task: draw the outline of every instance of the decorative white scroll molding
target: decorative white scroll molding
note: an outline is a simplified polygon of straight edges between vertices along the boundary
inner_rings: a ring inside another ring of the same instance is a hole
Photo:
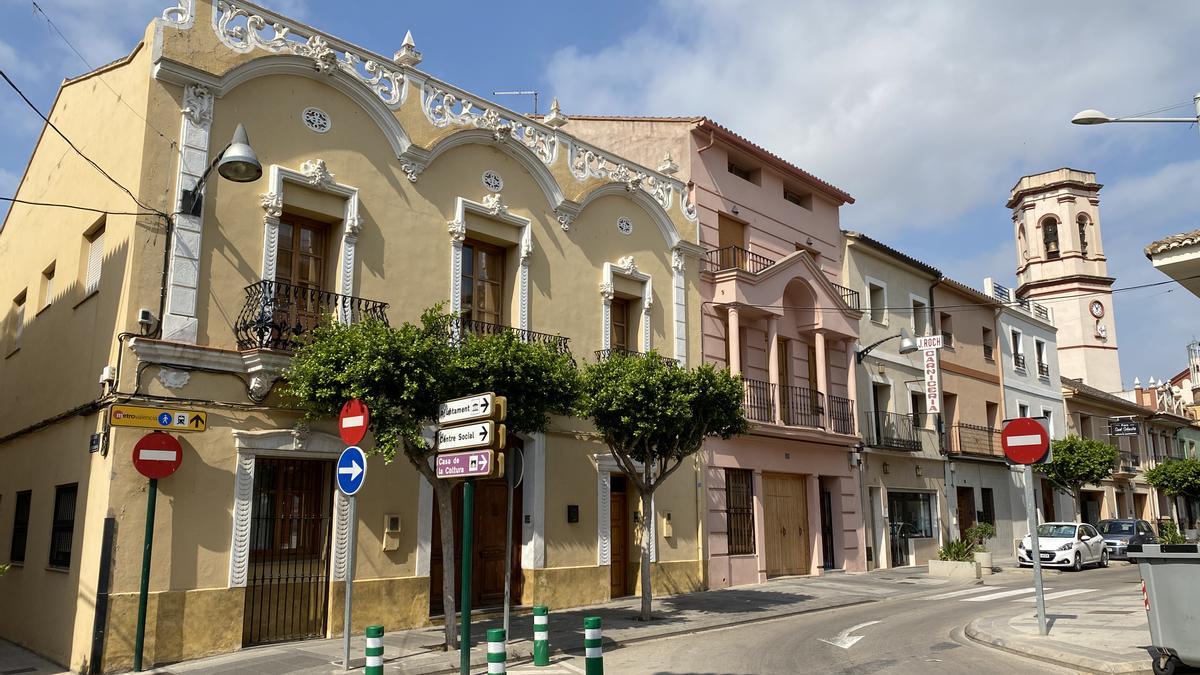
[[[349,557],[349,538],[351,514],[349,499],[339,490],[334,490],[334,524],[332,560],[332,581],[345,581],[347,576]]]
[[[184,86],[181,116],[179,164],[176,177],[175,216],[167,284],[167,301],[162,322],[163,338],[170,341],[196,344],[198,335],[198,321],[196,314],[203,227],[202,209],[193,215],[184,203],[184,191],[194,189],[198,184],[208,164],[209,135],[213,118],[214,96],[206,86],[194,83]]]
[[[358,213],[359,206],[358,191],[355,187],[338,183],[322,159],[304,161],[298,171],[278,165],[270,166],[268,192],[261,196],[261,204],[264,210],[264,241],[262,271],[262,280],[275,280],[277,261],[279,219],[282,215],[285,199],[285,185],[289,183],[300,185],[339,196],[345,200],[339,262],[339,278],[337,294],[354,295],[354,267],[357,239],[362,227],[362,221]],[[340,321],[349,321],[349,316],[339,316]]]
[[[195,0],[177,0],[174,6],[170,6],[164,9],[161,15],[161,20],[166,24],[179,29],[190,29],[194,23],[195,15]]]
[[[665,211],[669,211],[673,203],[675,192],[679,193],[681,211],[688,220],[696,220],[696,212],[689,193],[683,184],[662,174],[657,174],[641,167],[615,158],[594,147],[572,139],[568,143],[568,165],[573,176],[582,181],[597,178],[622,184],[629,193],[641,190],[650,196]]]
[[[604,262],[600,291],[602,298],[602,350],[612,349],[611,322],[611,305],[615,292],[614,276],[620,276],[642,284],[643,292],[640,304],[642,316],[641,322],[641,352],[648,352],[651,348],[651,310],[653,302],[652,280],[649,274],[639,271],[633,256],[624,256],[615,263]]]
[[[526,146],[546,165],[553,165],[557,158],[558,138],[553,130],[502,108],[475,99],[468,94],[447,85],[426,80],[422,87],[422,107],[426,118],[434,127],[465,126],[490,130],[495,141],[501,143],[514,140]]]
[[[686,367],[687,363],[687,331],[688,327],[686,293],[686,266],[685,253],[677,246],[672,251],[672,290],[674,309],[673,325],[674,329],[674,356],[679,364]]]
[[[253,494],[256,457],[263,456],[335,459],[343,448],[339,437],[300,428],[291,430],[232,431],[237,455],[233,509],[229,575],[229,587],[245,587],[252,540]],[[340,555],[344,560],[348,524],[334,517],[335,562]],[[338,551],[339,539],[342,547]]]
[[[217,0],[213,18],[213,28],[220,42],[237,53],[249,53],[257,49],[273,53],[293,54],[311,59],[315,70],[326,75],[342,72],[352,77],[367,87],[389,107],[394,109],[402,106],[406,97],[407,88],[404,73],[384,66],[385,59],[324,36],[298,23],[290,21],[280,15],[227,0]]]
[[[593,455],[597,468],[598,521],[597,540],[597,565],[602,566],[611,565],[611,524],[610,515],[611,493],[611,475],[615,473],[624,475],[625,471],[611,454]],[[651,503],[650,528],[650,562],[657,562],[657,535],[656,508],[652,497]],[[636,463],[635,468],[640,471],[642,467],[640,463]]]
[[[517,321],[519,329],[528,330],[529,322],[529,270],[533,248],[531,220],[509,213],[499,193],[488,193],[479,203],[459,196],[456,200],[455,218],[447,223],[447,229],[451,242],[450,314],[457,316],[462,312],[462,246],[468,231],[466,213],[472,213],[484,216],[519,229],[518,242],[519,261],[518,278],[519,304]]]

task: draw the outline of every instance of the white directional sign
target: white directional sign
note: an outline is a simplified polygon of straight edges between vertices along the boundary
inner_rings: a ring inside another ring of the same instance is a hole
[[[504,425],[497,426],[493,421],[487,421],[438,430],[437,439],[437,448],[439,452],[443,452],[488,447],[503,447],[505,431]]]
[[[504,420],[505,399],[490,392],[443,402],[439,405],[438,418],[438,424],[455,424],[470,421],[487,419]]]

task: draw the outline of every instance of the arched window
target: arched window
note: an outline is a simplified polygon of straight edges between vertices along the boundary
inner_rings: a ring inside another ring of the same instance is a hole
[[[1018,225],[1017,236],[1018,253],[1021,261],[1028,259],[1029,255],[1026,239],[1026,231],[1023,223]]]
[[[1042,223],[1044,249],[1045,249],[1047,259],[1056,259],[1060,257],[1059,240],[1056,220],[1052,218],[1046,218]]]
[[[1082,254],[1086,257],[1088,249],[1087,232],[1089,220],[1087,216],[1081,213],[1077,218],[1079,247]]]

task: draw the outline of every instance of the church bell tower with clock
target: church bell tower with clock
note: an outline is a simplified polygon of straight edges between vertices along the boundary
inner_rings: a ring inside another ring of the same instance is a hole
[[[1057,343],[1060,370],[1063,376],[1082,380],[1086,384],[1110,392],[1122,391],[1112,299],[1113,278],[1109,276],[1101,238],[1099,211],[1099,192],[1102,187],[1091,172],[1063,168],[1021,178],[1011,191],[1007,205],[1011,210],[1017,253],[1017,298],[1033,300],[1051,309],[1053,321],[1058,330]]]

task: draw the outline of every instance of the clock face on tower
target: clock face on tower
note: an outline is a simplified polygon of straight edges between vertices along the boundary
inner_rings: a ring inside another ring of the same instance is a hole
[[[1099,300],[1093,300],[1090,304],[1089,308],[1091,315],[1097,319],[1104,317],[1105,309],[1103,303]]]

